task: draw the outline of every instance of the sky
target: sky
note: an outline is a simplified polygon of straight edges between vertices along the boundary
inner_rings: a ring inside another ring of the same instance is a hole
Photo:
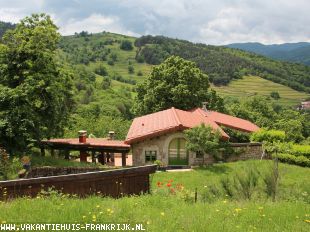
[[[220,45],[243,42],[260,42],[266,44],[276,44],[288,42],[310,42],[310,0],[0,0],[0,21],[12,22],[17,23],[20,19],[33,13],[46,13],[50,15],[58,27],[62,35],[71,35],[82,30],[94,33],[106,31],[134,36],[150,35],[160,35],[209,44]]]

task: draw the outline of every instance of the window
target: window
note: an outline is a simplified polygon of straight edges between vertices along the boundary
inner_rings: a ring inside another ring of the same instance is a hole
[[[152,162],[156,160],[157,158],[157,151],[145,151],[145,161],[148,162]]]
[[[197,151],[196,154],[196,158],[203,158],[204,154],[203,156],[203,152],[199,151]]]

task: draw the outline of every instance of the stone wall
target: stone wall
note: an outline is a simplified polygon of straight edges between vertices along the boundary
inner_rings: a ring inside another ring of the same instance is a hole
[[[137,166],[149,164],[145,162],[145,151],[149,150],[157,152],[157,159],[162,161],[164,166],[168,166],[168,151],[169,143],[175,138],[183,138],[186,136],[181,132],[178,132],[169,134],[150,139],[147,139],[142,142],[136,143],[131,145],[132,149],[133,166]],[[229,162],[233,161],[251,159],[260,159],[262,155],[262,145],[259,143],[235,143],[231,145],[234,151],[230,154],[223,156],[225,161]],[[209,164],[217,162],[213,157],[207,155],[203,158],[197,158],[195,153],[190,152],[188,157],[189,161],[189,165],[194,165]]]

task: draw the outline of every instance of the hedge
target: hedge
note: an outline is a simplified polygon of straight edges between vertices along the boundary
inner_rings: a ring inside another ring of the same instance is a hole
[[[279,160],[280,161],[286,163],[293,164],[305,167],[310,167],[310,159],[309,159],[306,157],[301,155],[297,156],[289,154],[283,153],[279,153],[276,155],[277,154],[273,154],[273,158],[277,157]]]
[[[292,145],[292,146],[290,150],[290,153],[295,155],[298,156],[304,156],[310,159],[310,145],[301,145],[296,144]]]

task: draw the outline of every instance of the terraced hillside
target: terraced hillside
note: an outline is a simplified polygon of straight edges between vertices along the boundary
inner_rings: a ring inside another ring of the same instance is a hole
[[[246,76],[242,79],[238,80],[234,80],[226,86],[217,87],[215,86],[211,86],[222,96],[231,96],[241,98],[248,96],[259,95],[266,96],[270,96],[271,92],[275,91],[279,93],[281,99],[275,100],[275,101],[283,105],[290,105],[288,106],[297,105],[301,101],[305,99],[310,97],[310,95],[302,92],[299,92],[283,85],[272,82],[256,76]]]

